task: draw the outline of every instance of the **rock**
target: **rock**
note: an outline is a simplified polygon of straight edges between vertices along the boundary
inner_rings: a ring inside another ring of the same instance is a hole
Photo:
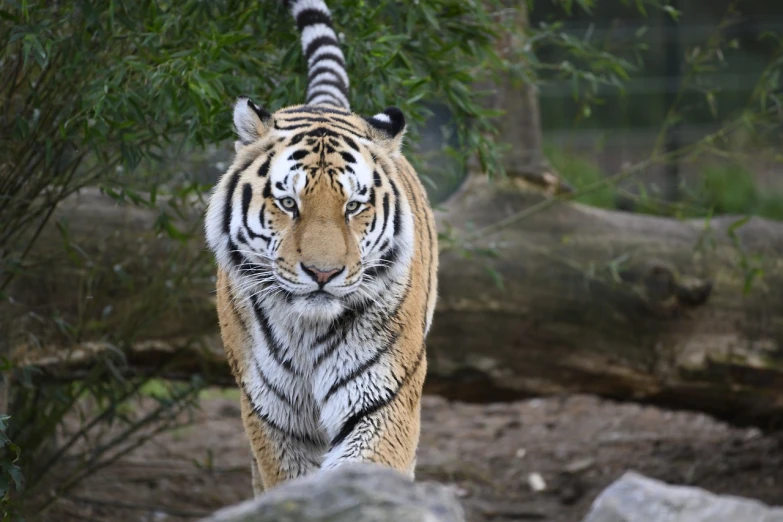
[[[201,522],[299,522],[303,521],[326,522],[464,522],[464,514],[455,494],[450,488],[433,483],[415,483],[405,476],[391,469],[372,464],[350,464],[335,470],[322,472],[286,483],[272,489],[253,500],[220,510]]]
[[[675,486],[632,472],[628,472],[602,492],[594,502],[584,522],[783,522],[783,509],[769,507],[758,501],[739,497],[716,495],[697,487]]]

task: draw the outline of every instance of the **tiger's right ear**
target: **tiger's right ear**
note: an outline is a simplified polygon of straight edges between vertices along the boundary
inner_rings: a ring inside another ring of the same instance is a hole
[[[240,96],[234,106],[233,115],[233,121],[239,140],[235,145],[236,150],[241,146],[249,145],[259,140],[270,129],[273,124],[273,118],[271,114],[254,103],[247,96]]]

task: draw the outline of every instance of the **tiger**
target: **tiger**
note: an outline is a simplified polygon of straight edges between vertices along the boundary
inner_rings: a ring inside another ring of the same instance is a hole
[[[425,340],[431,325],[436,301],[438,256],[436,227],[428,197],[412,165],[401,152],[407,123],[401,110],[392,106],[368,118],[350,111],[348,74],[329,10],[323,0],[299,0],[286,3],[299,30],[308,75],[306,103],[269,112],[241,95],[232,108],[236,136],[234,161],[213,189],[205,218],[206,240],[217,264],[216,307],[225,354],[240,391],[241,418],[251,447],[254,495],[286,481],[353,462],[367,462],[389,467],[414,478],[420,431],[421,399],[427,366]]]

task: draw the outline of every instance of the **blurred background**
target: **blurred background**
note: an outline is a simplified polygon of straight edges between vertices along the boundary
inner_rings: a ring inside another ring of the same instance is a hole
[[[347,0],[331,6],[351,75],[352,110],[368,116],[391,104],[402,108],[410,125],[406,148],[437,210],[441,258],[439,302],[430,338],[417,477],[452,486],[471,521],[583,521],[597,495],[629,469],[672,483],[783,505],[783,197],[780,71],[783,67],[783,4],[750,0],[402,0]],[[214,309],[215,264],[204,246],[201,218],[211,189],[232,162],[231,103],[242,93],[271,111],[302,102],[306,75],[295,25],[281,2],[243,0],[160,2],[145,0],[34,2],[11,0],[0,5],[0,507],[4,520],[190,521],[251,496],[249,447],[239,418],[238,391],[223,356]]]

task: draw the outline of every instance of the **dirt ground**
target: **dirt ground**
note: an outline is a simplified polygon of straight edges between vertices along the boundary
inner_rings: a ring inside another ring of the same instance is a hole
[[[575,396],[483,405],[456,403],[433,397],[425,397],[417,480],[433,480],[454,486],[461,499],[469,521],[507,522],[525,520],[580,522],[596,495],[629,468],[668,482],[695,485],[715,492],[754,497],[771,504],[783,505],[783,439],[751,429],[736,429],[700,414],[667,411],[652,407],[615,403],[588,396]],[[65,500],[60,502],[46,519],[59,522],[84,521],[116,522],[185,521],[199,518],[224,505],[235,503],[251,496],[248,444],[243,433],[236,399],[216,397],[204,401],[195,425],[161,436],[87,480]],[[546,484],[546,490],[534,493],[528,480],[531,473],[539,473]]]

